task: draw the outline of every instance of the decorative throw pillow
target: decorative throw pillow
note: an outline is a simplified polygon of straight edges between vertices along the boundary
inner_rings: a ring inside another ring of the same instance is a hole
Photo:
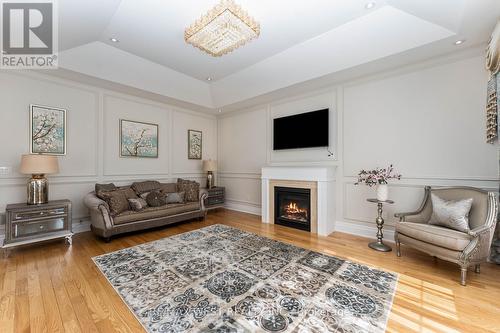
[[[145,200],[146,200],[146,198],[149,194],[151,192],[145,192],[141,194],[140,193],[139,197]]]
[[[121,189],[117,189],[113,191],[104,191],[106,192],[101,191],[100,194],[102,199],[105,200],[109,207],[111,216],[115,216],[125,211],[129,210],[129,204],[128,199],[138,198],[137,197],[132,189],[128,188],[123,188]]]
[[[185,192],[185,200],[189,202],[195,202],[199,200],[199,191],[200,185],[195,181],[186,180],[179,178],[177,184],[178,188],[180,192]]]
[[[145,199],[139,198],[135,199],[128,199],[129,205],[133,211],[140,211],[145,208],[147,207],[147,203]]]
[[[147,204],[152,207],[157,207],[162,206],[166,204],[165,195],[160,192],[162,191],[157,190],[153,190],[147,195],[146,200]]]
[[[157,181],[145,181],[141,182],[134,182],[131,186],[132,189],[139,195],[143,193],[153,191],[151,190],[156,190],[160,189],[160,183]]]
[[[432,225],[438,225],[450,228],[458,231],[467,232],[470,230],[469,225],[469,213],[473,202],[472,198],[456,201],[448,201],[443,199],[432,193],[431,194],[431,199],[433,207],[433,211],[430,219],[428,223]]]
[[[184,203],[185,197],[185,192],[175,192],[171,193],[168,193],[165,198],[166,198],[166,203],[169,204],[180,203]]]

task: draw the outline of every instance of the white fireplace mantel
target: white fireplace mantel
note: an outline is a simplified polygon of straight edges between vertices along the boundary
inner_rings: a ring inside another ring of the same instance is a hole
[[[277,167],[266,167],[262,168],[262,223],[274,223],[274,216],[270,216],[272,209],[270,201],[271,181],[300,181],[315,182],[317,186],[317,231],[319,235],[326,236],[333,232],[335,227],[335,175],[336,167],[332,166],[296,167],[297,166],[285,167],[281,166]]]

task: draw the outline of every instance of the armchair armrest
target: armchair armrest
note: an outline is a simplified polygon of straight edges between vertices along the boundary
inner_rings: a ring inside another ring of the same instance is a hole
[[[485,225],[478,227],[468,231],[468,235],[472,237],[477,237],[484,233],[489,231],[491,228],[491,226]]]
[[[430,192],[431,188],[427,185],[424,189],[425,191],[423,200],[420,206],[416,211],[410,212],[402,212],[396,213],[393,215],[401,221],[401,223],[405,221],[407,217],[411,217],[412,222],[423,223],[427,222],[427,220],[424,215],[425,215],[424,211],[429,200],[430,196]]]

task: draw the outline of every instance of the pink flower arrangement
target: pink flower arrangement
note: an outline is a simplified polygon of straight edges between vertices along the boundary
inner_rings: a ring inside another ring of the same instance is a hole
[[[373,170],[361,170],[358,174],[358,179],[355,185],[358,185],[364,183],[370,187],[375,186],[381,184],[387,184],[388,180],[393,179],[400,180],[402,175],[396,172],[395,171],[392,164],[386,168],[377,168]]]

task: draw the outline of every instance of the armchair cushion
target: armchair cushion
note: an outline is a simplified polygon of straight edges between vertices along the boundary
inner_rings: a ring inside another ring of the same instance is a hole
[[[425,224],[409,222],[398,222],[396,225],[396,231],[401,234],[426,243],[456,251],[462,251],[469,244],[471,240],[470,236],[466,233],[443,227]]]

